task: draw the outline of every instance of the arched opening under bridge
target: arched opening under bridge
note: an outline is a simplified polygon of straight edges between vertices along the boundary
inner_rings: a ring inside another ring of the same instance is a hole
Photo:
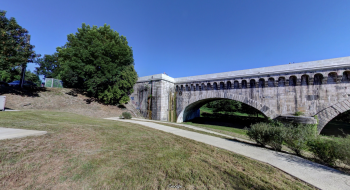
[[[322,129],[320,133],[321,135],[332,136],[341,137],[345,137],[346,135],[350,135],[350,110],[341,113],[329,121]]]
[[[223,98],[209,98],[194,102],[188,105],[183,111],[183,122],[190,124],[204,125],[214,127],[219,127],[226,131],[235,130],[243,133],[243,128],[247,127],[249,128],[251,124],[266,121],[269,117],[264,113],[256,108],[250,105],[235,100]]]

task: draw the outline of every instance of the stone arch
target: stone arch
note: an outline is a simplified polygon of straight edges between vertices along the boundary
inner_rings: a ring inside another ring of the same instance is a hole
[[[304,75],[301,76],[301,86],[308,86],[309,84],[309,75],[304,74]]]
[[[236,79],[236,81],[234,81],[234,85],[233,88],[235,89],[239,89],[239,83]]]
[[[224,90],[225,88],[224,82],[220,82],[220,90]]]
[[[285,77],[279,77],[278,80],[278,87],[285,87]]]
[[[199,96],[195,96],[185,101],[188,102],[181,110],[177,110],[178,116],[177,122],[180,123],[186,121],[187,121],[196,117],[199,117],[200,111],[199,113],[199,108],[205,104],[211,101],[223,99],[229,99],[238,101],[246,104],[253,107],[258,110],[267,117],[273,119],[277,117],[277,112],[268,106],[254,100],[241,95],[239,95],[232,93],[227,93],[224,91],[220,91],[216,93],[204,93],[203,95]]]
[[[188,85],[186,85],[186,91],[190,91],[190,89]]]
[[[297,77],[293,75],[294,76],[290,76],[289,79],[289,86],[296,86],[297,84]]]
[[[205,89],[205,84],[203,83],[202,82],[201,87],[202,91],[206,90]]]
[[[194,84],[191,84],[191,88],[190,91],[195,91],[195,87]]]
[[[179,86],[177,84],[176,86],[176,92],[180,91],[179,90]]]
[[[264,78],[260,78],[259,81],[258,87],[261,88],[265,88],[265,79]]]
[[[242,80],[242,89],[246,89],[247,87],[247,81],[246,80]]]
[[[214,82],[213,85],[213,90],[218,90],[218,87],[216,82]]]
[[[199,84],[196,84],[196,91],[200,91],[200,89]]]
[[[318,73],[314,75],[314,83],[312,84],[317,85],[322,85],[323,75],[320,73]]]
[[[275,87],[275,79],[271,77],[271,78],[268,79],[268,87]]]
[[[212,88],[210,83],[207,83],[207,88],[205,89],[210,90],[212,89]]]
[[[342,81],[340,82],[345,83],[350,83],[350,71],[345,71],[343,72]]]
[[[255,79],[251,79],[250,82],[250,88],[256,88],[256,83]]]
[[[232,87],[232,85],[230,81],[227,81],[227,89],[231,89]]]
[[[334,118],[340,114],[350,109],[350,101],[348,100],[343,100],[328,107],[317,113],[316,116],[317,116],[319,121],[318,124],[318,132],[319,134],[326,125],[329,122]]]
[[[328,74],[327,83],[328,84],[336,84],[337,82],[337,73],[335,72],[331,72]]]
[[[185,86],[181,85],[180,90],[183,91],[184,91],[184,87]]]

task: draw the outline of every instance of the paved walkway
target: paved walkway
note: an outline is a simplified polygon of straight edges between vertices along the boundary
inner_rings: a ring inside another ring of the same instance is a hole
[[[260,161],[267,163],[282,170],[289,174],[298,178],[318,188],[326,190],[341,190],[350,189],[350,176],[343,173],[335,169],[324,166],[310,161],[296,156],[274,151],[240,142],[234,141],[212,136],[184,130],[155,123],[138,120],[127,120],[116,118],[105,118],[107,119],[138,124],[156,129],[167,132],[190,139],[191,139],[217,147],[231,151],[251,158]]]
[[[47,133],[46,131],[28,130],[21,129],[5,128],[0,127],[0,140],[8,139],[19,138],[30,136],[35,136],[42,135]]]
[[[163,121],[158,121],[145,119],[137,118],[131,118],[134,120],[144,121],[148,122],[159,123],[161,124],[162,123],[174,125],[180,126],[196,130],[201,131],[218,135],[229,138],[230,139],[235,139],[240,141],[242,142],[253,143],[255,143],[246,139],[241,138],[228,135],[220,133],[210,130],[195,126],[181,123],[174,123]]]

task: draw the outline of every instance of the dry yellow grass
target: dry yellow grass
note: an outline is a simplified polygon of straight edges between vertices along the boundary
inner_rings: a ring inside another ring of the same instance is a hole
[[[6,96],[6,107],[11,109],[26,110],[43,110],[58,111],[74,113],[91,117],[100,118],[110,117],[115,116],[119,116],[124,110],[123,110],[116,106],[106,105],[96,102],[87,103],[88,97],[76,93],[72,93],[73,89],[63,88],[38,88],[34,90],[29,89],[19,90],[14,88],[6,87],[0,87],[0,95]]]
[[[46,130],[49,134],[42,136],[0,141],[0,189],[150,189],[167,189],[179,185],[184,189],[314,189],[306,184],[268,165],[233,153],[191,140],[160,131],[138,125],[94,118],[63,112],[41,111],[24,111],[20,112],[0,112],[0,127],[8,127],[28,129]]]

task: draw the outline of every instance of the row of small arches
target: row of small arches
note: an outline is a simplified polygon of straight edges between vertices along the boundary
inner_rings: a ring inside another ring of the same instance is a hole
[[[299,82],[296,76],[290,76],[287,85],[285,77],[279,77],[277,81],[273,78],[269,78],[267,82],[262,78],[257,81],[256,83],[255,79],[251,79],[250,81],[244,80],[241,81],[241,86],[238,81],[234,81],[233,85],[229,80],[226,84],[220,81],[219,86],[215,81],[212,86],[209,82],[206,86],[203,82],[200,86],[199,84],[188,86],[189,85],[182,86],[184,85],[177,85],[176,88],[177,91],[187,91],[210,90],[237,89],[256,88],[275,87],[294,86],[301,85],[299,86],[318,85],[322,85],[323,83],[328,84],[335,84],[340,82],[345,83],[350,83],[350,71],[345,71],[342,76],[340,81],[336,72],[332,72],[328,74],[328,76],[325,81],[323,75],[319,73],[314,75],[314,78],[310,80],[309,75],[302,75]],[[300,82],[300,84],[297,83]]]

